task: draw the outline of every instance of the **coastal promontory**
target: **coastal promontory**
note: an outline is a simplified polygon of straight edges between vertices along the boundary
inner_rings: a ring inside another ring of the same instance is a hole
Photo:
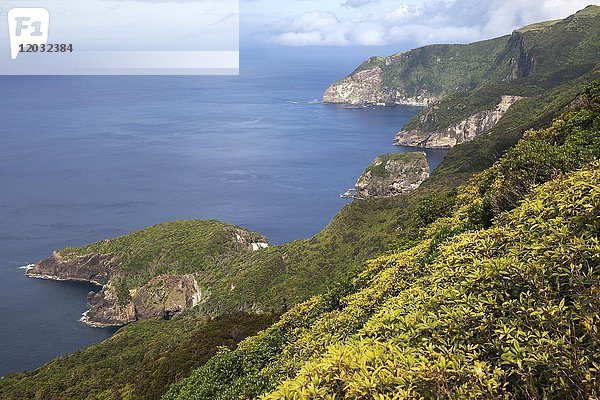
[[[355,185],[357,199],[377,198],[388,197],[405,194],[419,187],[421,183],[429,177],[430,171],[426,155],[424,152],[409,152],[405,153],[399,153],[385,154],[377,157],[366,169]]]
[[[88,295],[89,308],[82,321],[93,326],[119,326],[135,321],[159,317],[169,319],[188,309],[206,303],[207,310],[214,306],[209,303],[214,292],[227,292],[232,287],[228,277],[235,274],[232,265],[239,259],[249,254],[269,247],[268,239],[263,235],[235,226],[213,220],[177,221],[157,225],[116,238],[105,240],[86,246],[55,251],[51,256],[39,262],[26,272],[28,277],[57,280],[86,281],[100,286],[99,290]]]

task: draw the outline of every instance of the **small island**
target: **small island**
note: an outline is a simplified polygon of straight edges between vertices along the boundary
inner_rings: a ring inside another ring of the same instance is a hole
[[[419,187],[430,175],[430,170],[425,152],[408,152],[406,153],[394,153],[381,155],[376,158],[366,169],[355,185],[355,199],[380,198],[406,194]]]

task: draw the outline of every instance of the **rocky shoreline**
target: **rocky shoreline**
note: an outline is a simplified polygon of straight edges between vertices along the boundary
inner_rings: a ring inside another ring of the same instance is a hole
[[[339,104],[345,104],[355,106],[375,105],[378,106],[399,106],[397,105],[424,107],[432,105],[440,101],[439,97],[430,95],[426,90],[411,94],[399,91],[388,91],[382,90],[383,76],[382,77],[383,69],[379,66],[359,71],[329,86],[325,92],[323,98],[324,103]]]
[[[30,278],[61,281],[87,282],[98,286],[100,290],[89,292],[87,297],[89,308],[79,320],[89,326],[102,328],[122,326],[135,321],[156,318],[170,319],[175,316],[206,301],[210,296],[210,290],[201,287],[195,276],[191,274],[171,274],[165,273],[152,277],[138,287],[132,289],[123,285],[123,279],[128,273],[121,268],[121,258],[114,253],[98,254],[90,254],[78,256],[72,255],[72,249],[56,251],[49,257],[27,267],[26,276]],[[252,233],[240,228],[226,228],[228,245],[241,247],[248,253],[265,249],[269,247],[268,239],[263,235]]]
[[[34,274],[26,273],[26,276],[30,278],[40,279],[44,280],[48,280],[64,282],[84,282],[88,283],[102,287],[102,284],[93,280],[82,279],[72,278],[63,278],[50,275],[40,274]]]
[[[64,263],[59,253],[55,252],[52,256],[39,262],[26,272],[26,276],[30,278],[58,281],[87,282],[99,287],[99,291],[88,293],[88,303],[90,308],[83,314],[80,321],[89,326],[101,328],[122,326],[134,321],[160,317],[167,319],[199,304],[203,297],[202,293],[193,275],[162,275],[155,278],[140,288],[130,291],[130,299],[124,303],[119,297],[115,288],[110,281],[101,281],[91,278],[69,275],[73,271],[66,268],[56,274],[47,273],[48,269],[55,269],[62,265],[74,266],[77,262]],[[77,258],[81,260],[98,259],[106,259],[106,255],[92,255]]]

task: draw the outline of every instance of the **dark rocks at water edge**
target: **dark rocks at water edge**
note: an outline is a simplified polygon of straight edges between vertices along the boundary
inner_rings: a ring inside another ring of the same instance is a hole
[[[93,254],[77,257],[73,259],[66,259],[58,252],[54,252],[51,256],[34,265],[25,272],[28,277],[63,281],[83,281],[102,286],[108,283],[110,277],[118,265],[114,259],[114,254]]]

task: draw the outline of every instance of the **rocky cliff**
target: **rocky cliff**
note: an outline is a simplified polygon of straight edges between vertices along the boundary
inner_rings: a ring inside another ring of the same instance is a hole
[[[58,252],[54,252],[51,256],[41,261],[28,270],[26,274],[28,277],[45,279],[58,280],[86,281],[101,286],[107,284],[114,271],[118,268],[118,263],[115,259],[114,254],[90,254],[67,259]]]
[[[91,292],[88,296],[90,309],[83,317],[84,322],[93,326],[118,326],[139,320],[143,320],[158,317],[169,319],[185,310],[198,305],[203,299],[203,294],[194,276],[190,274],[186,275],[168,275],[158,276],[142,287],[129,292],[130,300],[126,302],[120,301],[116,288],[110,284],[106,285],[97,293]]]
[[[395,135],[394,145],[417,147],[432,148],[450,148],[462,143],[472,140],[482,134],[489,132],[499,121],[513,104],[523,98],[519,96],[502,96],[500,101],[493,109],[481,111],[461,121],[455,123],[443,130],[438,130],[431,132],[416,129],[408,131],[401,131]]]
[[[429,95],[425,89],[411,95],[402,90],[386,91],[382,86],[382,68],[378,66],[373,68],[362,70],[339,81],[330,86],[326,91],[323,98],[325,103],[340,103],[354,105],[401,105],[426,106],[434,103],[438,101],[437,97]]]
[[[90,325],[99,327],[123,325],[134,321],[160,317],[167,319],[208,300],[211,289],[219,284],[226,286],[226,281],[219,282],[217,278],[229,272],[226,267],[228,260],[269,247],[268,239],[263,235],[216,221],[177,221],[149,228],[118,238],[103,241],[87,246],[56,251],[49,257],[34,265],[27,273],[27,277],[57,280],[86,281],[101,286],[100,291],[88,293],[89,310],[84,314],[82,321]]]
[[[421,152],[411,152],[407,153],[401,153],[387,154],[379,156],[370,164],[355,185],[357,199],[377,198],[388,197],[405,194],[419,187],[422,182],[429,177],[429,167],[425,153]]]

